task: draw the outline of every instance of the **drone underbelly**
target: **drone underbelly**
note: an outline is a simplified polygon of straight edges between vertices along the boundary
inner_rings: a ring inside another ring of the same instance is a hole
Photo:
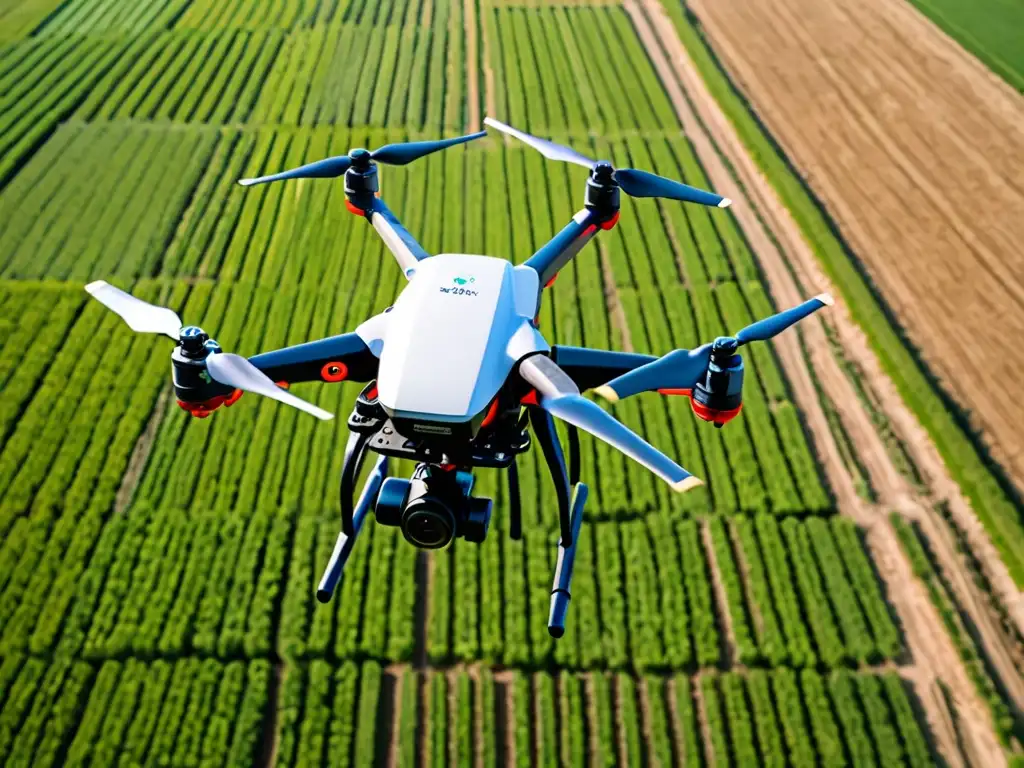
[[[380,401],[394,416],[450,422],[467,421],[484,409],[503,384],[514,362],[507,353],[509,341],[526,320],[516,311],[514,270],[507,261],[480,256],[438,255],[419,263],[416,273],[389,313],[386,337],[381,357],[378,385]]]

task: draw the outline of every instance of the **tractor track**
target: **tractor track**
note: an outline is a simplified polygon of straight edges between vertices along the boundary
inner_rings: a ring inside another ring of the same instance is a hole
[[[867,412],[829,347],[824,321],[839,327],[839,339],[857,363],[872,359],[862,335],[857,345],[857,332],[843,306],[836,306],[826,317],[816,316],[800,325],[809,355],[805,360],[797,334],[782,335],[774,344],[842,514],[848,515],[864,528],[866,543],[903,628],[912,664],[907,676],[914,680],[940,755],[950,764],[960,763],[960,748],[949,726],[950,718],[930,693],[941,680],[949,690],[972,752],[987,766],[1006,763],[986,710],[922,585],[915,578],[885,514],[889,508],[920,517],[936,516],[927,499],[911,489],[894,465]],[[758,169],[704,84],[658,0],[627,0],[624,5],[666,88],[695,151],[715,189],[737,201],[732,210],[741,229],[757,256],[776,306],[790,306],[829,287],[815,257],[790,216]],[[836,404],[843,424],[879,496],[879,505],[867,505],[857,494],[852,476],[846,469],[816,393],[808,363],[825,394]],[[950,581],[974,597],[960,561],[940,546],[937,550],[943,570],[961,576]],[[887,392],[893,388],[875,365],[863,367],[871,387]],[[977,626],[990,626],[991,616],[978,608],[979,600],[967,600],[963,605]],[[924,464],[926,478],[942,477],[941,465]],[[1003,661],[998,673],[1013,678],[1018,672]],[[897,429],[913,417],[905,414],[894,420]],[[887,406],[902,405],[898,399],[884,398]]]

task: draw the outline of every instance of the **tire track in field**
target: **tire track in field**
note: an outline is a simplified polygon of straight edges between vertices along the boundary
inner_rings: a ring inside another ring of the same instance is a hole
[[[171,395],[169,388],[159,395],[156,405],[142,433],[137,440],[116,495],[113,510],[114,515],[123,514],[130,504],[143,474],[156,439],[158,430],[166,412]]]
[[[789,267],[775,241],[791,252],[805,252],[797,271],[802,283],[816,291],[827,287],[827,282],[798,231],[704,85],[657,0],[627,0],[625,7],[654,63],[707,175],[717,190],[736,199],[735,216],[763,268],[777,306],[795,305],[805,297]],[[997,765],[1006,761],[981,702],[920,583],[916,581],[887,519],[875,508],[867,507],[856,494],[853,480],[845,468],[821,406],[795,334],[787,334],[774,341],[777,349],[841,509],[866,529],[866,542],[905,630],[905,637],[917,672],[928,687],[941,678],[949,686],[977,753],[985,756],[985,765]],[[902,479],[846,377],[830,351],[821,317],[801,325],[813,367],[821,386],[840,410],[840,415],[882,498],[890,502],[905,499]],[[928,721],[939,740],[939,750],[948,761],[958,752],[950,738],[941,713],[923,697]],[[719,153],[724,153],[744,186],[740,189]],[[757,215],[758,209],[772,230],[773,243]],[[849,321],[840,310],[836,322]],[[718,142],[712,143],[708,130],[713,130]]]

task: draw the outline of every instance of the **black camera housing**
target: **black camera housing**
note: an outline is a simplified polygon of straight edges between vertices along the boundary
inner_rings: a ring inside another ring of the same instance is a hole
[[[376,520],[382,524],[400,527],[406,539],[415,546],[425,549],[437,549],[445,547],[457,536],[479,544],[486,538],[492,510],[492,499],[471,496],[474,479],[472,473],[443,466],[420,463],[410,479],[387,478],[381,487],[375,507]]]

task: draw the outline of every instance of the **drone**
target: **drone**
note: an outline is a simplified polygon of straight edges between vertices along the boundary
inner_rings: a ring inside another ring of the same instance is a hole
[[[444,140],[389,144],[372,151],[360,149],[274,174],[239,181],[244,186],[298,179],[344,177],[347,210],[371,223],[409,281],[393,304],[350,332],[246,357],[225,352],[197,325],[184,326],[175,311],[150,304],[100,280],[85,289],[137,332],[164,333],[177,343],[171,354],[172,381],[178,405],[194,417],[205,418],[220,407],[233,405],[245,391],[266,396],[326,420],[334,415],[298,397],[287,388],[307,381],[364,383],[347,423],[349,431],[340,478],[341,531],[315,595],[321,603],[331,600],[367,515],[372,511],[378,524],[399,527],[410,544],[426,550],[447,547],[456,537],[478,543],[487,537],[493,500],[472,495],[476,468],[497,468],[507,471],[510,538],[522,539],[517,458],[537,440],[555,487],[560,535],[547,630],[555,639],[564,635],[576,549],[589,488],[581,479],[580,430],[604,441],[647,468],[680,493],[703,483],[581,393],[590,390],[612,402],[647,391],[689,397],[694,415],[720,429],[741,411],[744,370],[740,346],[769,339],[833,301],[826,293],[691,350],[679,349],[661,356],[548,344],[537,327],[544,290],[591,239],[618,224],[621,192],[635,198],[658,198],[726,208],[730,199],[641,170],[617,167],[486,117],[485,125],[519,140],[551,159],[588,168],[583,209],[558,233],[521,264],[485,255],[427,253],[380,198],[377,164],[401,166],[438,151],[485,137],[487,130]],[[415,461],[411,478],[388,477],[389,458]],[[377,454],[357,499],[356,484],[368,453]],[[554,420],[566,426],[567,458]]]

